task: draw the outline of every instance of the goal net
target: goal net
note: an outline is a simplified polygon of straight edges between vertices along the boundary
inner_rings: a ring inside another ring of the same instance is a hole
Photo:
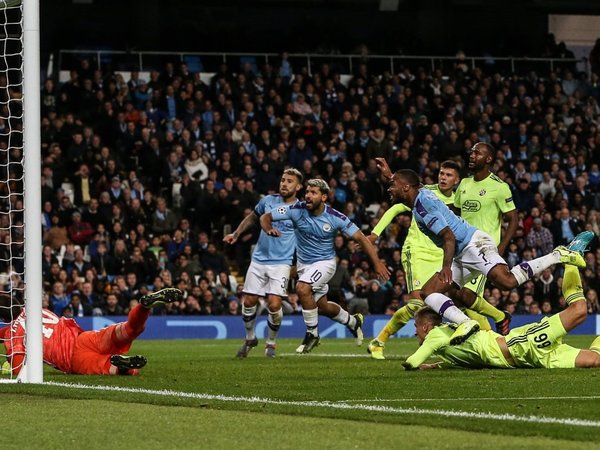
[[[0,347],[0,361],[3,365],[2,379],[17,379],[21,381],[42,382],[41,319],[41,235],[39,119],[39,20],[37,0],[26,0],[27,5],[19,0],[0,0],[0,28],[2,47],[0,58],[0,317],[3,322],[16,320],[21,305],[25,305],[27,318],[25,323],[26,335],[2,332],[1,336],[7,337]],[[12,359],[9,351],[17,352],[22,348],[27,353],[23,363],[14,366],[21,372],[17,378],[5,363]],[[24,20],[29,13],[31,21]],[[27,70],[29,80],[24,76]],[[25,114],[26,109],[30,109],[29,114]]]

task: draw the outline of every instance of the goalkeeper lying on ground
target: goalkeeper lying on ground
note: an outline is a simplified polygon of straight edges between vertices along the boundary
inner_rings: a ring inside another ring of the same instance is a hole
[[[130,348],[132,343],[144,330],[145,324],[153,307],[178,300],[182,298],[182,292],[175,288],[166,288],[140,298],[140,303],[130,310],[127,321],[112,325],[99,331],[83,331],[73,319],[58,316],[46,309],[42,310],[43,338],[43,356],[44,362],[67,374],[124,375],[139,375],[139,369],[145,366],[147,361],[145,357],[137,355],[133,356],[124,355]],[[15,377],[22,370],[25,354],[25,312],[20,305],[11,305],[9,296],[1,296],[0,301],[0,318],[11,324],[0,330],[0,340],[4,345],[8,362]],[[14,316],[18,317],[11,321]]]
[[[589,350],[575,348],[562,343],[562,337],[586,320],[587,308],[578,267],[565,265],[562,291],[568,307],[560,313],[544,318],[538,322],[513,329],[506,337],[489,330],[478,331],[461,344],[452,347],[449,342],[454,330],[451,325],[441,323],[441,318],[433,309],[426,307],[419,310],[415,316],[416,333],[421,347],[402,364],[407,370],[441,368],[448,366],[455,366],[471,368],[581,368],[600,367],[600,336],[593,341]],[[432,355],[439,356],[444,362],[435,364],[423,364]]]

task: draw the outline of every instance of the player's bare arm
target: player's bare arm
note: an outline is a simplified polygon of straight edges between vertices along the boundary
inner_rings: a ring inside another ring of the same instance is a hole
[[[440,236],[443,240],[442,246],[443,252],[443,263],[442,268],[438,275],[442,282],[449,285],[452,281],[452,274],[451,270],[452,262],[454,258],[455,254],[456,242],[455,235],[449,227],[446,227],[440,231]]]
[[[361,231],[357,231],[351,238],[360,244],[362,248],[368,255],[379,278],[386,281],[390,279],[390,273],[387,267],[378,257],[376,248],[372,244],[368,238]]]
[[[223,242],[224,242],[230,245],[234,244],[237,240],[241,234],[242,234],[256,223],[258,219],[257,215],[253,212],[245,217],[233,233],[228,234],[223,238]]]
[[[280,231],[275,228],[273,228],[272,221],[273,218],[271,213],[270,212],[263,214],[260,218],[260,224],[262,229],[270,236],[276,237],[280,237],[281,235]]]
[[[517,229],[518,225],[518,217],[517,210],[515,209],[508,212],[503,215],[504,220],[508,222],[508,226],[502,236],[501,242],[498,246],[498,251],[500,255],[503,255],[510,242],[514,235]]]

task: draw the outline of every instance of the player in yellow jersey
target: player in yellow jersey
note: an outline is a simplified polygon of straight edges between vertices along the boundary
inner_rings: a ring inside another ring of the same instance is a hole
[[[582,287],[581,277],[577,266],[565,265],[562,291],[568,307],[560,313],[544,318],[538,322],[513,329],[506,337],[489,330],[476,332],[468,339],[458,345],[450,346],[450,337],[454,332],[453,325],[441,324],[441,318],[432,308],[424,307],[415,314],[416,333],[421,347],[402,364],[407,370],[441,368],[447,366],[456,366],[472,368],[581,368],[600,367],[600,336],[594,340],[589,349],[578,349],[562,343],[562,338],[570,331],[585,321],[587,314],[587,306]],[[569,245],[569,249],[582,253],[595,235],[591,232],[584,232],[577,236],[575,240]],[[424,364],[431,355],[439,356],[444,362],[433,364]]]
[[[468,166],[473,175],[462,180],[456,190],[454,201],[455,209],[465,221],[491,236],[498,248],[498,254],[503,255],[513,236],[518,226],[518,217],[509,186],[503,181],[490,171],[490,166],[494,160],[495,150],[491,145],[480,141],[474,145],[470,152]],[[465,285],[469,289],[463,290],[460,300],[465,306],[493,319],[496,323],[496,330],[501,334],[505,335],[509,332],[510,317],[508,313],[499,310],[487,302],[483,297],[486,280],[485,276],[481,275]],[[501,232],[503,219],[508,222],[508,227],[502,236]]]
[[[392,335],[405,325],[424,304],[420,294],[420,288],[442,267],[443,251],[432,240],[420,231],[414,219],[412,219],[406,239],[402,248],[402,265],[406,274],[406,278],[409,295],[409,300],[407,304],[397,310],[375,339],[370,342],[367,349],[373,359],[385,359],[383,352],[385,344]],[[438,184],[423,186],[434,192],[446,205],[454,205],[454,188],[460,180],[460,167],[456,162],[448,160],[441,164],[438,176]],[[398,203],[389,208],[378,222],[369,238],[374,243],[383,231],[399,213],[410,213],[411,209],[402,203]],[[481,329],[490,329],[489,324],[485,318],[471,311],[466,314],[479,321]],[[381,158],[378,163],[387,174],[387,163]]]

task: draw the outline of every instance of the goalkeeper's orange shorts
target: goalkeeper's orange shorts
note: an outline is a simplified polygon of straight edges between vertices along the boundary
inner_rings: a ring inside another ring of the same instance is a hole
[[[109,375],[110,363],[110,356],[116,354],[123,354],[128,352],[131,346],[131,342],[124,344],[117,344],[114,336],[115,330],[118,324],[115,324],[98,331],[87,331],[78,335],[73,352],[71,360],[71,369],[73,374],[90,374]]]

